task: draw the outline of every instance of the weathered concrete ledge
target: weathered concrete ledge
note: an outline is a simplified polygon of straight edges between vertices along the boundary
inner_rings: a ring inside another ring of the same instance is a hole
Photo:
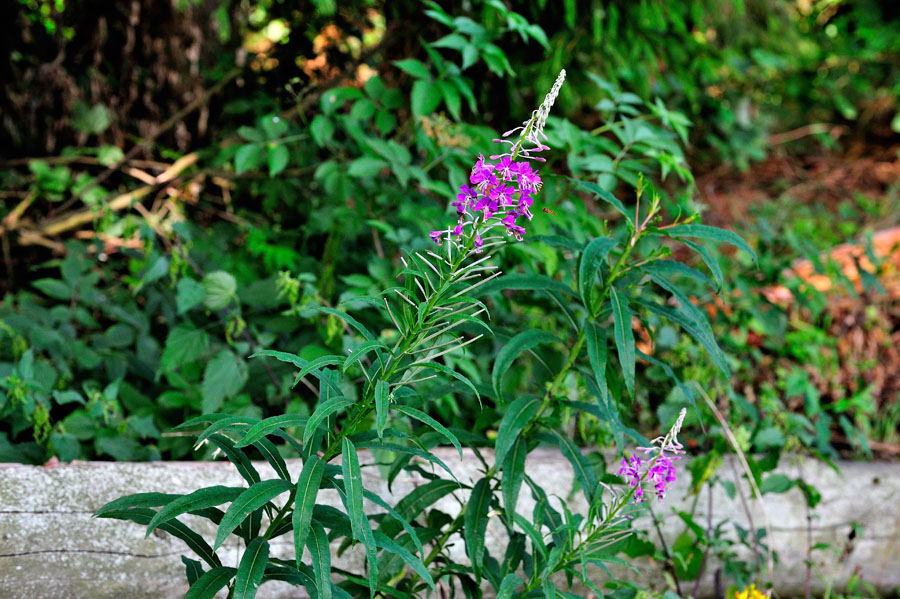
[[[186,493],[203,486],[221,485],[240,486],[244,482],[228,462],[126,463],[96,462],[44,467],[0,464],[0,597],[38,599],[169,599],[183,596],[186,589],[179,555],[191,555],[180,541],[163,533],[144,538],[143,527],[127,522],[91,519],[91,513],[103,504],[125,494],[154,491]],[[840,462],[841,475],[818,461],[785,462],[778,470],[794,478],[800,473],[824,495],[813,519],[808,521],[804,500],[797,489],[749,503],[755,527],[763,526],[766,514],[771,528],[768,542],[780,557],[773,580],[780,596],[801,596],[806,580],[808,533],[814,543],[829,543],[835,550],[814,552],[813,589],[841,589],[853,574],[885,592],[894,591],[900,584],[900,464]],[[572,487],[572,473],[567,462],[556,451],[539,449],[528,455],[527,470],[531,476],[564,497]],[[670,544],[684,528],[675,511],[688,510],[694,498],[685,496],[689,477],[683,474],[659,512],[664,519],[663,532]],[[713,522],[730,521],[749,529],[747,515],[738,496],[733,500],[718,489],[713,495]],[[393,502],[422,481],[414,476],[399,476],[390,494],[376,468],[364,468],[365,485]],[[436,451],[464,483],[478,476],[479,463],[468,455],[461,462],[454,449]],[[260,589],[260,598],[275,599],[298,596],[298,590],[279,583],[268,583]],[[660,587],[664,584],[660,563],[640,562],[641,581]],[[487,530],[488,549],[502,542],[503,528],[496,521]],[[350,550],[337,562],[356,570],[361,564],[359,552]],[[285,557],[294,556],[289,538],[282,537],[272,550]],[[450,514],[458,510],[458,500],[448,496],[436,505]],[[700,589],[701,596],[712,595],[711,565]],[[707,499],[704,493],[695,517],[697,522],[706,522]],[[219,552],[225,562],[236,560],[238,547],[226,547]],[[526,514],[531,508],[531,496],[524,489],[518,507]],[[568,502],[572,510],[586,509],[579,494]],[[264,478],[275,477],[266,464],[257,466]],[[464,554],[461,540],[452,549],[461,558]],[[337,501],[323,491],[319,501]],[[290,470],[299,473],[300,463],[290,462]],[[721,472],[726,477],[730,471],[727,464]],[[602,584],[604,577],[598,570],[597,581]]]

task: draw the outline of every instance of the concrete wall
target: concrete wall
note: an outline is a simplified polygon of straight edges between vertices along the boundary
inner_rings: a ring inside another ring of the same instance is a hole
[[[91,519],[90,514],[104,503],[126,494],[153,491],[186,493],[207,485],[241,486],[243,481],[228,462],[192,463],[80,463],[50,467],[0,465],[0,598],[56,599],[173,598],[182,596],[186,589],[180,555],[190,555],[181,542],[160,531],[145,540],[143,527],[123,521]],[[854,573],[886,593],[900,586],[900,464],[840,462],[841,474],[816,461],[784,463],[779,470],[793,477],[800,472],[824,494],[812,525],[812,543],[828,543],[838,549],[814,554],[813,588],[820,591],[830,583],[840,590]],[[773,580],[781,597],[802,595],[806,579],[807,515],[801,494],[795,489],[785,494],[764,496],[764,502],[750,502],[755,526],[763,526],[765,512],[772,527],[769,541],[780,557]],[[557,451],[539,449],[528,455],[527,468],[531,476],[564,497],[572,487],[572,471]],[[674,510],[688,509],[693,499],[685,496],[688,478],[680,463],[681,479],[657,511],[664,519],[663,531],[670,543],[684,529]],[[392,503],[422,480],[403,474],[394,484],[392,496],[375,468],[364,468],[364,484]],[[748,528],[747,517],[738,498],[732,500],[717,489],[713,499],[713,521],[731,520]],[[478,476],[478,462],[469,455],[462,462],[453,449],[436,451],[463,482]],[[641,581],[658,587],[664,584],[661,565],[644,561],[639,564]],[[298,591],[280,583],[266,583],[258,596],[273,599],[299,596]],[[273,541],[273,553],[290,558],[294,553],[287,535]],[[362,561],[359,552],[352,549],[336,562],[345,567],[358,570]],[[502,542],[503,529],[496,520],[488,527],[488,550]],[[450,514],[458,510],[459,498],[447,497],[436,505]],[[236,559],[240,548],[228,545],[219,552],[226,564]],[[698,504],[696,521],[706,522],[706,494]],[[714,587],[709,576],[700,587],[700,596],[711,596]],[[531,496],[523,489],[519,510],[530,510]],[[569,502],[573,510],[585,510],[579,494]],[[264,478],[275,477],[266,464],[257,466]],[[452,549],[458,557],[465,555],[460,539]],[[321,493],[320,501],[336,502],[336,497]],[[296,476],[301,465],[294,461],[288,465]],[[850,540],[854,524],[860,531]],[[361,463],[372,461],[365,454],[361,456]],[[729,477],[728,464],[720,472]],[[598,570],[597,583],[605,579]]]

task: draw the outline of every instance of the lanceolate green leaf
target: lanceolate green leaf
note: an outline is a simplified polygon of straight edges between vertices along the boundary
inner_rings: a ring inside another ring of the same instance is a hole
[[[578,187],[595,195],[600,199],[614,207],[626,220],[633,228],[635,224],[633,218],[632,211],[626,209],[622,202],[611,193],[599,185],[589,181],[583,181],[572,178],[568,179]]]
[[[367,353],[375,349],[383,349],[389,351],[389,349],[385,344],[378,340],[372,340],[364,342],[348,355],[342,366],[342,371],[346,372],[347,369],[358,361]],[[379,358],[382,356],[378,353]]]
[[[158,528],[180,539],[197,555],[213,567],[221,566],[221,562],[213,550],[201,536],[176,519],[159,524]],[[148,525],[156,513],[152,508],[134,508],[119,510],[106,510],[99,517],[133,521],[142,525]]]
[[[603,260],[612,248],[617,245],[616,240],[610,237],[603,237],[593,239],[588,243],[583,252],[579,264],[578,278],[582,300],[587,308],[591,309],[590,300],[590,292],[596,279],[597,265],[598,260]]]
[[[245,489],[220,486],[215,486],[202,489],[180,497],[167,504],[152,518],[147,527],[146,536],[150,535],[153,530],[163,523],[185,513],[219,505],[232,501],[242,493]]]
[[[416,548],[420,555],[423,551],[421,542],[412,525],[393,508],[378,495],[368,490],[364,490],[364,494],[365,498],[382,508],[393,518],[395,522],[399,523],[408,534]],[[384,526],[384,520],[380,529],[391,538],[396,534],[397,530],[390,526]]]
[[[309,550],[319,599],[331,599],[332,595],[332,586],[330,578],[331,568],[330,550],[327,535],[323,527],[317,523],[313,522],[310,528],[310,533],[307,542],[307,546]]]
[[[313,413],[309,418],[305,428],[302,441],[304,446],[307,445],[318,427],[332,414],[340,410],[345,409],[355,403],[353,399],[341,396],[330,399],[318,405]]]
[[[284,480],[289,482],[291,478],[284,460],[280,454],[278,448],[271,441],[264,437],[262,437],[253,444],[260,452],[266,460],[272,467],[278,476]]]
[[[318,492],[324,471],[325,465],[317,456],[312,456],[305,462],[297,483],[294,509],[292,517],[296,558],[299,564],[306,541]]]
[[[585,333],[588,357],[594,376],[596,382],[602,394],[608,395],[608,386],[606,377],[607,355],[607,349],[606,332],[594,323],[585,318],[583,325]]]
[[[518,356],[539,344],[556,342],[560,340],[551,333],[537,329],[531,329],[516,335],[505,344],[498,354],[493,366],[492,377],[492,382],[497,398],[501,397],[500,389],[503,376]]]
[[[242,450],[237,448],[228,438],[222,435],[216,434],[209,437],[209,442],[217,446],[228,458],[233,463],[240,474],[251,485],[261,480],[259,475],[249,458]]]
[[[577,293],[568,286],[563,283],[553,280],[545,275],[533,274],[521,274],[515,273],[501,276],[486,283],[479,288],[478,295],[482,296],[495,292],[509,290],[526,290],[543,291],[563,293],[569,296],[577,297]]]
[[[139,493],[121,497],[106,504],[94,512],[93,517],[105,517],[107,513],[134,508],[141,508],[163,506],[183,496],[175,494],[153,493]]]
[[[258,537],[249,543],[241,559],[235,578],[233,599],[254,599],[261,583],[269,553],[269,544],[265,539]]]
[[[191,585],[202,576],[204,572],[201,562],[181,556],[181,560],[185,567],[186,577],[189,585]]]
[[[655,260],[640,267],[642,270],[651,274],[667,278],[677,275],[689,277],[715,288],[716,284],[712,281],[703,273],[677,260],[666,259],[664,260]]]
[[[417,487],[399,502],[395,507],[396,511],[403,517],[407,519],[411,519],[423,513],[427,507],[431,506],[437,501],[450,493],[460,489],[460,483],[445,479],[436,479]]]
[[[297,414],[283,414],[265,419],[257,423],[247,430],[243,438],[234,445],[239,448],[251,445],[262,438],[277,431],[287,428],[305,428],[309,417]]]
[[[724,275],[718,262],[714,256],[704,247],[694,242],[683,239],[681,241],[698,254],[706,265],[712,275],[716,285],[716,289],[720,289],[724,283]]]
[[[376,428],[379,438],[383,438],[383,431],[386,426],[390,405],[390,389],[388,383],[382,380],[378,380],[375,385],[374,394],[376,413]]]
[[[370,341],[376,339],[375,335],[371,332],[354,318],[345,312],[340,311],[332,308],[321,307],[316,309],[321,312],[335,316],[345,321],[349,325],[360,333],[365,339]]]
[[[462,448],[456,436],[445,427],[434,419],[423,412],[409,406],[400,405],[396,405],[395,410],[423,423],[430,427],[445,437],[458,451],[461,460],[463,457]]]
[[[472,564],[477,580],[481,579],[481,572],[484,560],[485,536],[492,493],[489,478],[481,478],[475,485],[465,509],[464,522],[464,535],[467,552]]]
[[[635,344],[632,327],[632,314],[628,306],[628,299],[621,296],[619,291],[614,286],[610,286],[610,299],[614,323],[614,335],[621,366],[629,396],[634,397],[635,360]]]
[[[514,520],[516,505],[524,478],[524,473],[527,450],[527,443],[524,438],[518,437],[503,463],[502,486],[502,493],[507,520],[511,525]]]
[[[507,406],[499,425],[495,445],[495,455],[496,463],[502,466],[507,453],[512,447],[521,432],[536,414],[541,404],[540,398],[533,396],[525,396],[516,400]]]
[[[730,370],[724,355],[715,340],[703,327],[687,316],[679,311],[655,302],[647,301],[638,298],[634,300],[636,304],[642,306],[648,310],[666,318],[680,326],[700,343],[707,351],[716,365],[726,377],[730,377]]]
[[[580,482],[584,490],[585,495],[589,502],[592,500],[594,491],[597,485],[596,477],[592,467],[586,461],[578,448],[568,437],[564,436],[554,429],[547,433],[541,433],[540,437],[558,446],[561,452],[572,465],[576,479]]]
[[[350,518],[354,538],[362,542],[367,554],[368,569],[370,588],[370,596],[374,596],[376,590],[378,575],[377,548],[371,528],[363,507],[363,489],[361,473],[356,449],[351,441],[345,437],[342,441],[342,469],[345,489],[347,497],[347,511]]]
[[[329,355],[325,356],[322,356],[311,361],[296,375],[293,385],[296,385],[302,378],[311,373],[326,366],[337,365],[341,365],[345,362],[345,357],[334,355]]]
[[[495,599],[512,599],[516,588],[523,582],[518,575],[512,573],[505,576],[502,580]]]
[[[193,584],[185,595],[185,599],[212,599],[218,591],[225,587],[231,579],[236,574],[236,569],[227,567],[220,566],[212,569],[204,574],[198,579]]]
[[[697,238],[730,244],[748,253],[756,263],[757,256],[751,247],[746,243],[742,237],[731,231],[721,228],[698,224],[681,224],[664,229],[664,233],[669,236],[674,238],[685,237]]]
[[[357,444],[360,448],[379,449],[406,454],[422,458],[438,466],[448,473],[452,478],[456,479],[455,475],[451,469],[439,458],[429,451],[423,450],[417,447],[405,446],[396,443],[375,441],[361,442]]]
[[[213,548],[219,548],[231,533],[237,528],[250,513],[262,507],[280,494],[289,490],[293,487],[289,482],[282,479],[272,479],[257,483],[246,489],[233,501],[219,525]]]
[[[432,362],[430,363],[421,364],[422,367],[432,369],[448,375],[458,380],[467,386],[475,395],[479,402],[481,401],[480,395],[477,389],[471,381],[466,377],[442,364]]]
[[[424,564],[421,559],[415,556],[406,549],[384,534],[378,531],[374,531],[374,539],[377,546],[386,550],[398,556],[416,572],[422,580],[426,582],[434,591],[438,591],[427,568]]]

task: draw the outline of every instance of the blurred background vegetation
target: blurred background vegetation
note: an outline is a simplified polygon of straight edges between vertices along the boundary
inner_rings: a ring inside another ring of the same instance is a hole
[[[574,247],[621,221],[616,213],[572,189],[568,174],[595,181],[631,206],[639,175],[661,190],[668,215],[699,212],[704,222],[732,228],[758,249],[759,265],[709,246],[701,254],[721,290],[691,298],[707,308],[732,365],[733,380],[722,380],[698,344],[684,340],[663,322],[635,322],[642,352],[637,399],[618,405],[621,420],[646,432],[671,421],[688,398],[683,382],[694,381],[718,402],[745,446],[762,452],[804,448],[824,457],[900,454],[900,288],[897,271],[900,110],[900,4],[861,0],[570,0],[430,2],[231,0],[12,0],[0,4],[0,259],[0,461],[185,459],[194,456],[189,438],[165,433],[190,416],[217,411],[260,417],[286,412],[307,413],[315,403],[315,388],[291,387],[293,370],[246,357],[260,347],[291,351],[309,359],[359,344],[343,321],[310,308],[338,305],[389,339],[395,331],[359,298],[391,286],[401,250],[428,248],[427,232],[451,218],[447,205],[479,152],[491,153],[491,138],[528,115],[562,67],[570,74],[548,125],[548,174],[528,241],[504,252],[505,271],[560,276]],[[445,423],[490,438],[499,419],[489,382],[490,363],[501,342],[529,325],[554,331],[566,317],[550,296],[488,292],[495,339],[481,340],[451,364],[482,384],[484,411],[463,388],[433,388],[426,409]],[[569,434],[586,445],[604,445],[612,434],[607,424],[588,413],[572,412]],[[529,369],[504,381],[510,393],[551,372],[559,357],[536,352]],[[717,428],[697,429],[691,445],[716,448]]]

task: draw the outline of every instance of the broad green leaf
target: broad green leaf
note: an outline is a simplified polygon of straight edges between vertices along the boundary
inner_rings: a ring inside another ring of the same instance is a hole
[[[250,542],[245,550],[237,570],[233,592],[233,599],[254,599],[261,583],[269,553],[269,543],[261,537],[257,537]]]
[[[251,355],[250,358],[259,357],[273,357],[283,362],[290,363],[302,369],[308,362],[305,360],[294,354],[273,350],[261,350]]]
[[[418,79],[427,79],[431,76],[429,68],[424,63],[417,59],[413,58],[408,58],[406,59],[394,61],[396,67]]]
[[[628,298],[621,297],[615,286],[610,286],[610,300],[614,322],[614,335],[620,362],[629,396],[634,397],[635,359],[635,344],[632,326],[632,314],[628,306]]]
[[[499,352],[495,360],[492,372],[492,384],[497,397],[501,398],[501,384],[503,376],[518,356],[539,344],[546,343],[559,342],[559,338],[549,332],[537,329],[523,331],[516,335],[507,342]]]
[[[461,446],[456,436],[444,426],[428,415],[421,411],[412,407],[403,405],[396,405],[394,409],[406,415],[427,425],[446,438],[458,451],[461,460],[463,459],[463,455]]]
[[[211,310],[217,310],[225,308],[237,299],[237,283],[233,275],[227,272],[219,270],[206,274],[203,279],[203,283],[205,290],[205,294],[204,305]]]
[[[435,82],[423,80],[418,80],[413,84],[410,96],[410,102],[413,115],[417,118],[431,114],[438,106],[442,99],[440,87]]]
[[[274,177],[285,169],[288,164],[290,158],[289,149],[285,146],[280,144],[269,148],[268,156],[269,176]]]
[[[516,400],[507,406],[499,425],[495,445],[496,463],[502,466],[507,453],[512,447],[522,431],[540,409],[541,399],[535,396],[525,396]]]
[[[202,406],[203,412],[215,412],[221,408],[225,399],[232,398],[240,392],[247,380],[248,374],[245,362],[228,350],[222,350],[205,366],[201,388]]]
[[[189,325],[177,325],[169,331],[160,361],[160,370],[167,371],[178,369],[184,364],[195,361],[203,357],[210,345],[210,337],[206,332],[196,329]]]
[[[300,561],[309,530],[315,503],[324,472],[325,464],[316,456],[312,456],[305,462],[297,483],[294,508],[292,519],[296,557],[299,565]]]
[[[350,518],[353,536],[363,544],[367,556],[370,596],[374,597],[376,590],[378,574],[377,548],[372,530],[364,510],[363,501],[364,494],[362,480],[357,451],[352,442],[345,437],[342,441],[342,461],[341,465],[345,490],[347,497],[347,511]]]
[[[527,443],[524,438],[518,437],[502,464],[503,469],[502,478],[502,491],[507,521],[511,524],[514,520],[516,505],[524,478],[524,471],[527,452]]]
[[[590,293],[596,280],[597,262],[604,260],[610,250],[617,245],[616,240],[610,237],[603,237],[593,239],[589,242],[582,253],[578,269],[578,279],[580,287],[581,298],[584,304],[588,309],[592,309]]]
[[[663,230],[664,234],[673,238],[688,237],[727,243],[736,247],[748,253],[755,262],[758,260],[756,255],[752,248],[746,243],[744,239],[732,231],[712,226],[697,224],[682,224],[669,227]]]
[[[570,181],[577,187],[594,194],[600,199],[614,207],[626,220],[633,229],[635,224],[633,218],[632,211],[626,209],[622,202],[611,193],[596,183],[569,178]]]
[[[183,314],[204,301],[205,297],[205,288],[203,284],[191,278],[183,278],[178,281],[176,289],[176,306],[178,314]]]
[[[386,426],[390,405],[390,398],[391,396],[389,384],[382,380],[378,380],[375,385],[374,394],[376,413],[376,427],[379,439],[383,437],[383,431]]]
[[[265,145],[257,143],[253,143],[240,146],[234,155],[235,171],[239,174],[257,167],[261,164],[264,158],[264,153]]]
[[[162,524],[182,514],[231,502],[245,490],[245,489],[220,486],[214,486],[198,490],[192,493],[181,496],[166,504],[152,519],[148,525],[145,536],[149,536],[152,531]]]
[[[320,524],[313,522],[310,528],[310,533],[307,542],[307,546],[309,550],[319,599],[332,599],[332,584],[330,579],[331,567],[331,554],[327,535],[324,529]]]
[[[320,404],[309,418],[304,431],[302,442],[306,447],[316,430],[331,414],[355,404],[353,399],[345,397],[335,397]]]
[[[283,414],[267,418],[255,424],[247,431],[242,439],[234,445],[239,448],[248,446],[256,442],[260,439],[277,431],[287,428],[305,428],[309,418],[307,416],[296,414]]]
[[[224,588],[236,573],[236,569],[228,567],[219,566],[203,574],[189,589],[185,595],[185,599],[211,599],[223,588]]]
[[[427,567],[424,564],[421,559],[417,557],[380,531],[374,531],[373,536],[377,546],[390,552],[398,556],[416,572],[422,580],[426,582],[436,593],[437,589]]]
[[[220,547],[231,533],[239,526],[250,513],[262,507],[279,495],[291,489],[293,485],[282,479],[272,479],[257,483],[242,491],[232,502],[219,525],[213,549]]]
[[[465,509],[464,522],[464,536],[467,553],[471,561],[476,580],[480,581],[484,559],[485,545],[485,537],[488,520],[488,514],[492,497],[489,478],[483,477],[475,485]]]

